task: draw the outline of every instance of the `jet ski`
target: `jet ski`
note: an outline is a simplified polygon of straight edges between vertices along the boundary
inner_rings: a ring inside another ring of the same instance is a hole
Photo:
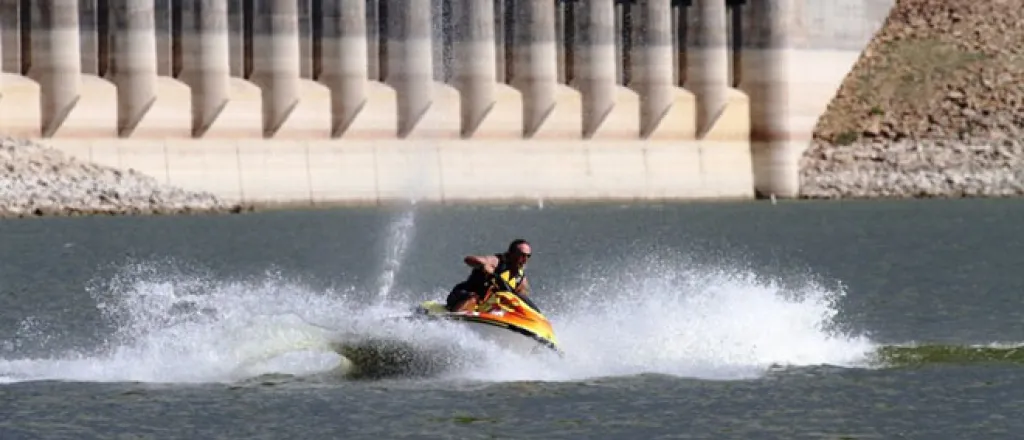
[[[415,316],[427,319],[442,319],[457,322],[476,332],[483,338],[516,352],[523,354],[532,354],[549,350],[561,355],[562,353],[550,322],[529,299],[506,290],[492,292],[474,310],[453,312],[448,311],[443,302],[432,300],[422,302],[415,310]]]
[[[441,320],[463,326],[484,340],[521,355],[553,354],[564,356],[550,322],[528,298],[516,294],[509,289],[492,291],[474,310],[453,312],[447,310],[443,301],[431,300],[422,302],[414,308],[411,314],[390,319],[417,320]],[[372,338],[350,338],[335,345],[335,350],[351,362],[352,368],[346,375],[351,378],[369,378],[373,379],[397,376],[431,376],[453,368],[464,367],[473,362],[473,358],[460,355],[456,346],[444,345],[426,347],[410,343],[401,339],[376,337]]]

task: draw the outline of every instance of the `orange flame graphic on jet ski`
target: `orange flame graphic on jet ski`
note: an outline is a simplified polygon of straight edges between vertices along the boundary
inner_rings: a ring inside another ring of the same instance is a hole
[[[426,301],[420,305],[420,311],[428,315],[458,321],[486,324],[505,328],[531,338],[541,344],[558,351],[558,343],[551,325],[547,318],[525,300],[514,293],[507,291],[491,291],[475,309],[468,311],[448,312],[440,302],[434,301]]]

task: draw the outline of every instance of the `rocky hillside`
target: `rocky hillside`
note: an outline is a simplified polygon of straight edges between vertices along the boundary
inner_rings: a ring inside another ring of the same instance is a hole
[[[804,194],[809,197],[1009,195],[1024,194],[1024,0],[899,0],[884,25],[853,68],[815,129],[815,142],[805,156],[803,167]]]
[[[1024,124],[1024,0],[899,0],[886,23],[854,67],[816,128],[815,137],[836,144],[849,143],[862,137],[891,139],[914,138],[937,139],[1020,138]]]

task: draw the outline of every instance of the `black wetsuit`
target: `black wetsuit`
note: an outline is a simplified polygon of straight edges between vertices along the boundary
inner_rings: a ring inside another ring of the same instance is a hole
[[[450,311],[454,311],[458,304],[475,295],[479,300],[483,300],[491,283],[491,276],[486,273],[480,268],[474,268],[467,279],[453,287],[446,300],[446,308]],[[494,272],[495,277],[510,270],[503,254],[494,254],[499,259],[499,263]],[[521,271],[511,277],[516,287],[520,286],[525,278],[525,275]],[[528,304],[533,305],[528,300]]]

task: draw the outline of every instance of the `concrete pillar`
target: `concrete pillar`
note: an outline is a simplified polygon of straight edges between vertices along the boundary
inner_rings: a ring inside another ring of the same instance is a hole
[[[310,0],[293,0],[297,8],[296,13],[297,23],[297,37],[299,40],[299,60],[300,78],[313,79],[314,75],[313,24],[312,4]]]
[[[244,2],[249,0],[228,0],[228,20],[230,73],[234,77],[245,78],[245,15]]]
[[[336,0],[324,2],[323,9],[324,32],[323,37],[323,71],[319,80],[331,90],[332,110],[332,137],[339,137],[344,134],[363,108],[367,100],[368,61],[367,26],[366,0]]]
[[[791,45],[791,30],[787,25],[793,7],[792,0],[764,0],[747,4],[756,31],[750,37],[757,46],[744,49],[744,60],[741,67],[741,88],[750,98],[752,155],[755,189],[761,196],[795,197],[799,195],[799,159],[809,142],[810,133],[796,133],[791,121],[791,111],[789,105],[789,63],[788,50]],[[750,41],[744,44],[753,46]]]
[[[726,0],[694,0],[692,11],[696,17],[689,21],[694,42],[688,46],[687,75],[686,87],[695,95],[697,108],[696,129],[698,138],[702,137],[712,126],[725,107],[727,98],[729,71],[729,61],[726,4]]]
[[[172,38],[172,19],[173,15],[171,7],[172,0],[155,0],[154,5],[154,25],[156,37],[157,71],[160,76],[172,76],[172,47],[173,43]]]
[[[170,63],[171,77],[181,79],[184,69],[184,62],[186,58],[185,49],[188,45],[187,41],[198,38],[186,33],[188,29],[194,29],[195,25],[189,24],[194,21],[190,12],[192,7],[187,3],[195,0],[171,0],[171,15],[170,30],[171,34],[170,47]]]
[[[638,14],[633,15],[634,21],[639,20],[645,25],[638,28],[640,35],[640,55],[634,61],[633,69],[636,89],[641,96],[640,107],[640,136],[645,139],[657,128],[674,101],[674,93],[672,55],[673,48],[672,39],[671,0],[640,0]]]
[[[558,79],[556,42],[555,37],[554,3],[550,0],[523,0],[520,8],[516,14],[516,39],[514,43],[515,57],[512,83],[523,95],[523,124],[524,136],[531,137],[540,129],[556,103],[556,92]]]
[[[689,39],[687,38],[688,32],[687,12],[688,6],[680,2],[673,1],[671,9],[672,30],[673,48],[672,58],[673,72],[673,84],[682,87],[686,82],[687,48]]]
[[[20,0],[0,0],[0,71],[17,74],[22,72],[21,59],[21,26],[20,19],[21,13],[19,7]]]
[[[630,55],[629,51],[630,43],[630,25],[631,5],[626,2],[615,0],[614,5],[615,10],[614,15],[614,34],[615,41],[616,79],[616,84],[621,85],[629,84]]]
[[[461,126],[461,135],[465,137],[472,136],[495,103],[496,67],[493,2],[476,0],[464,0],[457,3],[454,12],[456,38],[454,48],[454,85],[460,91]]]
[[[322,75],[323,67],[323,0],[313,0],[311,3],[311,10],[309,19],[311,48],[311,74],[310,79],[316,80]]]
[[[431,3],[426,0],[408,0],[404,1],[392,1],[388,6],[388,55],[387,83],[396,90],[398,113],[398,136],[404,137],[411,133],[431,105],[433,97],[433,54],[431,38]]]
[[[381,50],[381,46],[380,42],[381,36],[381,28],[380,23],[381,17],[379,3],[380,0],[365,0],[365,29],[367,68],[368,79],[375,81],[379,81],[383,78],[380,60]],[[324,8],[326,11],[328,4],[336,2],[329,0],[325,1]],[[325,58],[324,63],[328,62]]]
[[[495,59],[496,81],[500,83],[507,84],[509,80],[509,76],[506,71],[506,48],[508,43],[506,41],[506,27],[512,24],[506,21],[505,4],[505,0],[493,0],[494,26]]]
[[[182,4],[183,30],[182,72],[181,76],[191,88],[192,110],[192,129],[194,137],[201,137],[210,127],[229,100],[230,80],[230,62],[228,32],[228,9],[227,0],[180,0]]]
[[[33,21],[33,59],[30,77],[40,84],[41,132],[43,137],[50,137],[58,130],[78,101],[81,87],[81,51],[77,2],[64,0],[36,0],[33,4],[32,14],[39,19]]]
[[[578,55],[578,47],[579,21],[581,7],[578,1],[572,0],[564,0],[562,4],[564,8],[564,21],[565,23],[564,34],[560,40],[555,43],[563,48],[564,58],[564,79],[562,82],[567,85],[575,84],[576,79],[575,75]]]
[[[615,10],[613,0],[590,0],[584,4],[580,4],[582,13],[578,16],[580,20],[576,69],[576,84],[582,96],[583,130],[584,139],[592,137],[615,105],[616,82],[615,35]]]
[[[377,41],[379,45],[377,58],[378,62],[379,74],[378,81],[386,83],[389,76],[390,69],[388,64],[390,58],[390,54],[389,50],[392,30],[394,26],[391,22],[395,17],[395,13],[389,12],[388,0],[380,0],[377,4],[378,19],[377,23],[379,36]]]
[[[108,13],[107,7],[100,11],[98,0],[77,0],[78,4],[79,24],[81,51],[81,63],[82,73],[93,75],[105,76],[106,72],[100,72],[100,63],[101,39],[105,36],[100,36],[100,17]]]
[[[433,54],[433,76],[435,82],[449,83],[453,77],[453,71],[454,21],[452,15],[452,1],[461,2],[465,0],[423,0],[431,2],[431,34]]]
[[[727,17],[729,37],[729,55],[730,59],[728,85],[731,87],[736,87],[742,78],[741,72],[742,66],[742,50],[737,50],[736,44],[743,41],[742,5],[730,0],[727,4]]]
[[[29,76],[32,67],[33,59],[33,47],[35,39],[33,39],[32,24],[38,14],[32,11],[38,9],[31,0],[20,0],[19,7],[19,22],[20,50],[19,55],[21,67],[20,73],[25,76]]]
[[[4,75],[5,71],[4,66],[4,47],[3,40],[5,24],[2,16],[0,16],[0,103],[4,98]],[[4,12],[1,8],[0,10],[0,15]],[[0,4],[0,8],[4,7]]]
[[[556,62],[557,80],[559,84],[563,84],[567,83],[569,77],[566,70],[568,56],[566,43],[567,36],[571,33],[567,31],[567,26],[571,24],[567,19],[567,1],[556,0],[555,5],[555,34]]]
[[[117,64],[113,77],[117,92],[118,104],[118,132],[121,137],[129,136],[154,103],[156,95],[157,63],[154,0],[113,0],[114,33]]]
[[[263,129],[265,137],[272,137],[286,120],[299,101],[300,85],[300,48],[298,30],[298,6],[296,0],[257,0],[254,28],[253,82],[260,86],[262,91],[263,113]]]
[[[626,21],[624,30],[628,35],[623,37],[624,69],[624,80],[623,85],[630,87],[637,81],[637,73],[636,69],[639,61],[645,58],[646,49],[643,44],[644,36],[647,32],[647,23],[644,19],[644,11],[646,0],[632,0],[625,16]],[[667,22],[670,30],[671,22],[670,15],[666,15]],[[670,8],[666,8],[664,12],[670,12]],[[663,17],[655,17],[657,21]]]

